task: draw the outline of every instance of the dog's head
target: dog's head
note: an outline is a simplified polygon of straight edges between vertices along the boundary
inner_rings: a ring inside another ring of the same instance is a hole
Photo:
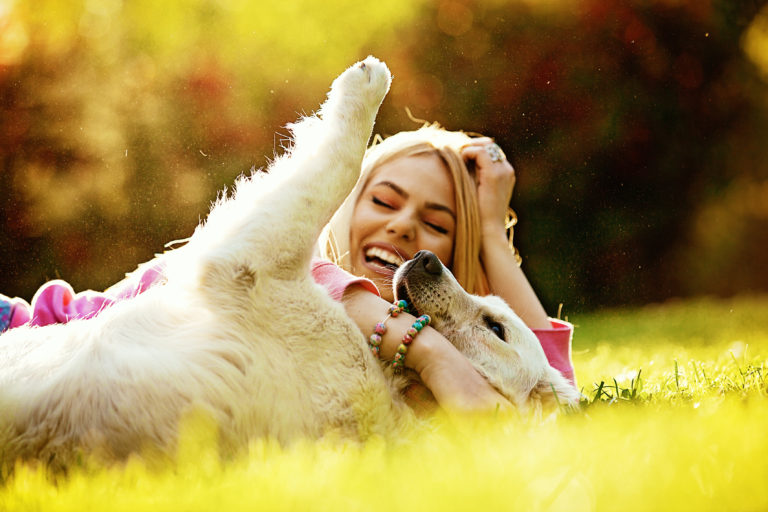
[[[536,336],[501,298],[493,296],[482,297],[468,294],[434,254],[428,251],[419,251],[413,259],[401,265],[395,275],[394,286],[396,299],[406,299],[421,314],[428,314],[432,319],[431,325],[443,334],[469,359],[477,370],[505,397],[522,412],[551,409],[558,404],[572,406],[578,403],[580,394],[562,374],[550,366]]]

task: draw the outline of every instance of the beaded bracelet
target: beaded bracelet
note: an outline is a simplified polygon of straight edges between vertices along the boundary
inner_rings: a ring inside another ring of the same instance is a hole
[[[401,311],[408,311],[408,303],[404,300],[399,300],[390,306],[387,316],[380,322],[375,325],[374,331],[369,338],[369,346],[374,356],[379,358],[380,352],[380,347],[382,339],[382,335],[386,333],[387,329],[385,323],[390,317],[397,317]]]
[[[422,315],[416,319],[403,336],[402,340],[392,361],[391,365],[395,373],[400,373],[404,367],[405,357],[408,351],[408,347],[413,341],[416,336],[424,327],[430,323],[431,319],[428,315]]]

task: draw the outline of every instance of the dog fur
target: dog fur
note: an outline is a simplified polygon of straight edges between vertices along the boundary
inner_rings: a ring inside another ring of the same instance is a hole
[[[392,379],[371,354],[360,330],[312,279],[309,272],[312,251],[320,231],[355,184],[378,108],[389,87],[391,74],[384,64],[371,57],[349,68],[336,79],[319,113],[291,126],[295,145],[266,172],[239,179],[231,196],[222,196],[185,246],[164,254],[167,282],[106,309],[94,318],[43,327],[19,327],[0,335],[0,464],[22,459],[39,459],[65,468],[79,450],[118,460],[149,446],[168,452],[174,448],[180,419],[190,410],[203,410],[217,422],[222,449],[237,450],[256,437],[269,436],[284,442],[297,437],[317,438],[330,434],[356,439],[395,433],[413,418]],[[449,305],[436,300],[435,326],[457,336],[456,344],[501,392],[516,404],[524,405],[535,388],[549,378],[561,386],[563,377],[550,368],[534,336],[497,298],[478,299],[459,291]],[[502,351],[485,343],[472,345],[474,331],[462,332],[462,323],[478,316],[480,311],[505,318],[510,332],[526,332],[508,344],[525,348]],[[442,315],[449,306],[466,316]],[[503,369],[509,364],[534,370]],[[409,286],[411,297],[421,297]]]
[[[394,288],[396,299],[406,299],[418,313],[430,315],[432,326],[439,331],[464,354],[497,391],[504,396],[523,414],[533,413],[536,417],[556,406],[571,407],[578,403],[581,395],[560,372],[550,366],[536,336],[500,297],[492,296],[479,296],[468,294],[434,254],[428,251],[419,251],[413,259],[403,264],[395,273]]]

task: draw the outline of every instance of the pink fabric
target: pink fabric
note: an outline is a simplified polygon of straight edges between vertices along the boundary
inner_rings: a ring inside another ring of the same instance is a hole
[[[166,280],[164,273],[163,273],[165,265],[162,259],[158,258],[145,264],[140,267],[139,271],[133,273],[127,278],[106,290],[105,294],[113,298],[113,302],[134,297],[153,286]]]
[[[365,278],[357,277],[342,269],[335,264],[329,261],[320,259],[313,259],[311,266],[311,271],[314,281],[324,287],[332,298],[337,301],[341,301],[344,292],[351,284],[359,284],[369,291],[379,296],[379,292],[373,282]]]
[[[41,326],[58,323],[66,323],[72,320],[92,318],[105,308],[119,301],[134,297],[155,284],[165,279],[162,273],[163,263],[158,263],[147,265],[124,280],[104,292],[88,291],[76,293],[66,281],[54,280],[47,283],[38,290],[33,299],[31,305],[22,299],[7,299],[11,304],[11,316],[8,328],[12,328],[27,324],[34,326]],[[0,295],[0,300],[5,298]]]
[[[18,298],[11,299],[4,296],[0,295],[0,300],[3,300],[10,305],[10,311],[8,328],[11,328],[19,326],[29,322],[30,318],[30,306],[25,300]],[[2,332],[1,327],[0,332]]]
[[[65,323],[72,319],[85,319],[93,317],[104,308],[111,305],[114,301],[102,293],[87,290],[76,294],[68,283],[60,280],[56,280],[48,283],[39,289],[32,302],[32,315],[29,323],[33,326],[41,326],[58,323]]]
[[[534,334],[536,335],[540,342],[547,358],[551,366],[560,371],[572,384],[576,385],[574,373],[574,369],[571,357],[571,349],[573,330],[573,325],[562,320],[550,319],[552,329],[533,329]]]

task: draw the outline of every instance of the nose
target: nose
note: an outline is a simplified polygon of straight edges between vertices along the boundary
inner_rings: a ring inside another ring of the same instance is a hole
[[[405,240],[412,241],[415,239],[415,222],[409,212],[405,211],[402,211],[398,214],[393,216],[387,224],[387,232]]]
[[[441,262],[437,256],[431,252],[426,250],[419,250],[414,257],[414,259],[423,266],[427,273],[438,277],[442,272],[443,266]]]

